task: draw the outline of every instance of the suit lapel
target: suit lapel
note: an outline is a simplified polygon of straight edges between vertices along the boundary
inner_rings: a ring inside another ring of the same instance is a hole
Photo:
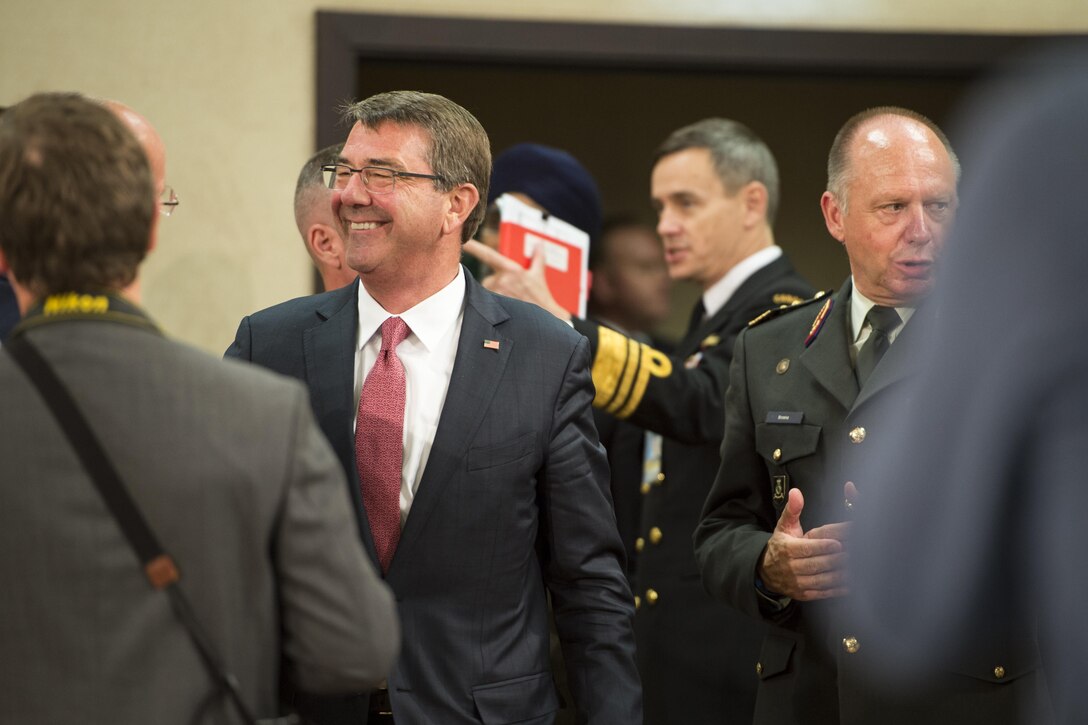
[[[823,387],[848,410],[852,407],[859,391],[849,350],[851,342],[849,318],[851,285],[849,281],[833,296],[833,305],[826,322],[808,348],[798,358],[812,374],[818,383]]]
[[[391,581],[402,571],[411,571],[398,563],[410,558],[425,530],[427,523],[451,476],[465,467],[465,454],[478,428],[488,411],[515,342],[501,333],[499,325],[510,317],[493,295],[485,290],[466,272],[466,299],[461,331],[450,382],[431,451],[387,577]],[[498,349],[483,346],[485,341],[498,341]]]
[[[786,257],[782,256],[758,270],[745,280],[729,298],[724,306],[712,316],[706,319],[681,341],[678,347],[678,355],[691,355],[698,351],[703,340],[709,335],[723,327],[750,304],[750,300],[755,290],[761,290],[770,285],[773,280],[784,276],[792,271],[792,266]]]
[[[353,421],[355,416],[354,375],[358,323],[357,282],[329,295],[328,301],[315,311],[321,322],[303,332],[303,342],[305,373],[315,417],[330,443],[345,472],[351,499],[356,511],[361,537],[373,561],[377,564],[377,556],[361,496],[354,450]]]

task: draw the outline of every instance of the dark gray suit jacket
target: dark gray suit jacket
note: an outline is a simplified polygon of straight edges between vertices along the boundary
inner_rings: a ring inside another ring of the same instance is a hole
[[[607,468],[589,411],[593,393],[586,340],[540,308],[491,294],[467,275],[464,317],[449,388],[428,462],[386,579],[395,592],[404,629],[403,653],[388,683],[397,725],[420,723],[547,723],[559,708],[549,664],[548,610],[546,592],[550,592],[571,686],[578,708],[594,723],[640,723],[641,700],[631,632],[632,600],[621,565],[623,555],[610,503]],[[353,371],[357,328],[357,284],[339,290],[288,302],[245,318],[228,353],[306,381],[316,416],[347,471],[366,547],[375,556],[358,485],[353,446]],[[484,347],[484,340],[499,341],[498,350]]]
[[[304,389],[297,383],[231,362],[226,363],[147,330],[107,321],[82,320],[46,323],[25,332],[68,387],[157,537],[178,562],[183,590],[255,714],[265,717],[275,713],[281,666],[296,687],[321,692],[348,692],[376,684],[391,668],[398,642],[394,603],[358,544],[340,469],[311,415]],[[0,723],[116,722],[178,724],[237,722],[235,714],[208,675],[185,629],[176,619],[166,595],[150,587],[133,552],[35,388],[5,352],[0,350],[0,650]]]

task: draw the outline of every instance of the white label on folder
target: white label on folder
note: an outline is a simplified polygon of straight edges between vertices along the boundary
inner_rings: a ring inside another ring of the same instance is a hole
[[[566,273],[569,266],[569,250],[562,245],[551,242],[544,238],[527,232],[524,237],[524,253],[527,258],[531,258],[538,243],[545,244],[545,265]]]

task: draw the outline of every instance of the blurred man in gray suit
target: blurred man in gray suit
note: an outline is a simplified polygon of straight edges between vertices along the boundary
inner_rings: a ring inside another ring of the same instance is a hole
[[[397,651],[398,627],[389,590],[378,580],[359,543],[338,463],[312,418],[303,386],[247,367],[224,363],[164,337],[138,305],[137,267],[155,241],[159,210],[148,159],[133,134],[102,106],[74,95],[34,95],[0,118],[0,270],[9,275],[25,316],[8,342],[35,348],[72,396],[153,532],[179,566],[180,585],[227,670],[236,676],[241,699],[258,717],[277,713],[277,686],[282,679],[308,692],[346,692],[364,690],[385,678]],[[4,468],[0,523],[0,722],[224,723],[238,720],[164,594],[147,581],[132,548],[42,397],[6,350],[0,352],[0,459]]]

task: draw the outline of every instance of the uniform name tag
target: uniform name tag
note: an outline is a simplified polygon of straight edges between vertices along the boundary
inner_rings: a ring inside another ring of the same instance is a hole
[[[768,411],[765,422],[768,424],[801,424],[804,416],[803,412],[799,411]]]

